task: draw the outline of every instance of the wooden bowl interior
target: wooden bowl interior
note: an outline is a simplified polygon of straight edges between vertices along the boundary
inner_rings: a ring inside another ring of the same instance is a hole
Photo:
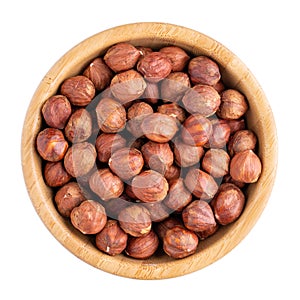
[[[221,258],[232,249],[244,238],[254,225],[265,207],[271,191],[275,177],[277,161],[277,148],[276,131],[272,112],[261,88],[255,78],[244,64],[231,52],[224,46],[207,36],[193,30],[174,25],[162,23],[139,23],[116,27],[99,33],[87,39],[73,48],[67,53],[53,66],[42,80],[35,93],[28,109],[23,128],[22,143],[22,164],[25,182],[32,202],[38,214],[46,226],[58,241],[75,255],[84,261],[97,268],[116,275],[141,279],[159,279],[180,276],[200,269]],[[245,94],[249,102],[250,109],[247,115],[247,125],[257,134],[259,142],[259,152],[263,165],[263,172],[258,182],[250,186],[247,191],[247,204],[241,217],[234,223],[220,229],[215,235],[200,243],[196,254],[180,260],[174,260],[163,254],[159,254],[152,258],[145,260],[136,260],[123,255],[111,257],[97,250],[92,241],[73,228],[67,220],[61,217],[55,208],[52,200],[53,194],[51,189],[45,185],[42,174],[41,160],[35,149],[35,138],[41,127],[41,108],[46,99],[57,92],[62,81],[71,76],[79,74],[93,58],[103,54],[111,45],[124,41],[128,41],[135,45],[145,46],[156,48],[171,44],[181,47],[193,55],[207,55],[214,59],[220,65],[223,79],[229,87],[236,88]]]

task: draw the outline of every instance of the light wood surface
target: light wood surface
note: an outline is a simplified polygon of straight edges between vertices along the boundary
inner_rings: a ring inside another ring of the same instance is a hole
[[[30,198],[38,214],[48,229],[59,242],[76,256],[91,265],[104,271],[121,276],[142,279],[159,279],[179,276],[199,270],[221,258],[236,246],[249,232],[260,216],[269,198],[275,178],[277,163],[277,141],[276,130],[272,112],[264,93],[259,84],[243,62],[224,46],[206,35],[190,29],[175,25],[162,23],[137,23],[117,27],[101,32],[85,40],[65,54],[49,71],[42,80],[34,94],[28,110],[24,124],[22,138],[22,164],[24,177]],[[65,219],[60,216],[53,205],[52,192],[44,183],[41,168],[41,161],[35,149],[35,140],[41,125],[41,107],[47,98],[56,93],[59,86],[63,80],[82,71],[90,60],[104,53],[110,45],[124,41],[128,41],[134,44],[152,47],[159,47],[170,44],[179,46],[196,55],[203,54],[212,57],[221,67],[222,75],[227,85],[238,89],[244,93],[248,99],[250,107],[247,117],[248,126],[255,131],[259,140],[259,155],[262,159],[263,169],[260,179],[247,190],[247,204],[241,217],[234,223],[219,230],[215,235],[200,243],[196,254],[181,260],[174,260],[164,255],[159,256],[145,260],[136,260],[122,255],[111,257],[97,250],[88,238],[73,229]]]

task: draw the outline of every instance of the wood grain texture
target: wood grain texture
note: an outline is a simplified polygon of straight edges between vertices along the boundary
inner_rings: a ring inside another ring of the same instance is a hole
[[[75,255],[89,264],[104,271],[121,276],[142,279],[159,279],[179,276],[199,270],[214,262],[222,257],[236,246],[249,232],[260,216],[269,198],[275,178],[277,163],[277,141],[276,130],[272,112],[267,100],[259,84],[243,62],[224,46],[206,35],[190,29],[175,25],[163,23],[137,23],[117,27],[101,32],[85,40],[66,53],[49,71],[42,80],[35,93],[29,106],[24,124],[22,138],[22,164],[25,182],[32,202],[38,214],[48,229],[59,242]],[[235,223],[220,229],[215,235],[200,243],[196,254],[180,260],[174,260],[164,255],[157,256],[146,260],[140,260],[132,259],[122,255],[111,257],[97,250],[88,238],[78,232],[63,218],[57,213],[52,200],[52,191],[44,184],[41,168],[41,161],[35,149],[35,141],[41,125],[41,108],[46,99],[56,93],[63,80],[82,71],[85,66],[95,57],[101,55],[112,45],[124,41],[128,41],[136,45],[152,47],[160,47],[171,44],[181,47],[195,55],[203,54],[211,57],[218,62],[221,68],[223,78],[228,86],[238,89],[245,94],[249,101],[250,108],[247,117],[248,126],[256,132],[259,140],[259,152],[263,165],[262,175],[257,183],[250,186],[247,192],[248,198],[246,207],[242,215]]]

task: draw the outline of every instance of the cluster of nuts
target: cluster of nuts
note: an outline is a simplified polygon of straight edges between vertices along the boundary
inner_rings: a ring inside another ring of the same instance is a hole
[[[258,180],[262,169],[261,161],[257,155],[257,138],[254,132],[246,128],[245,114],[248,109],[247,98],[238,90],[226,87],[221,78],[219,66],[210,58],[202,55],[193,57],[178,46],[166,46],[156,50],[123,42],[110,47],[104,55],[96,58],[85,66],[81,74],[67,79],[62,83],[57,94],[47,99],[42,108],[43,126],[36,139],[37,150],[43,161],[43,173],[46,184],[54,190],[54,203],[59,213],[70,220],[73,226],[84,234],[90,235],[98,249],[110,255],[125,254],[134,258],[143,259],[150,257],[161,247],[168,256],[182,258],[195,253],[199,242],[215,233],[219,228],[235,221],[241,215],[246,201],[244,190],[247,185]]]

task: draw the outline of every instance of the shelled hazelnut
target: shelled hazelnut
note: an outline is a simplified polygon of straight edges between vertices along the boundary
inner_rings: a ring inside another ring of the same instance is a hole
[[[170,59],[172,67],[172,71],[174,72],[183,71],[190,58],[190,57],[182,48],[175,46],[167,46],[160,49],[159,52],[163,53]]]
[[[65,169],[61,160],[57,162],[47,162],[44,169],[44,177],[46,182],[48,186],[53,187],[58,187],[63,185],[70,181],[72,177]]]

